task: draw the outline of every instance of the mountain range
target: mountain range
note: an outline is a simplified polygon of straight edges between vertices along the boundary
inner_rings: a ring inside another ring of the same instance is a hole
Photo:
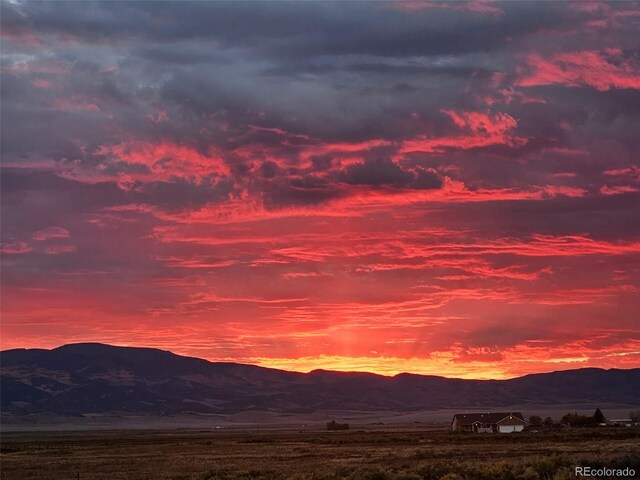
[[[507,380],[469,380],[403,373],[392,377],[364,373],[317,370],[307,373],[292,372],[243,364],[216,362],[178,355],[158,349],[111,346],[97,343],[69,344],[53,349],[14,349],[0,352],[1,380],[1,402],[3,415],[41,414],[64,415],[81,415],[95,413],[155,414],[198,413],[233,413],[248,410],[263,410],[277,412],[306,413],[318,410],[403,411],[430,410],[444,408],[475,408],[488,409],[525,404],[548,405],[609,403],[640,405],[640,368],[627,370],[587,368],[530,375]]]

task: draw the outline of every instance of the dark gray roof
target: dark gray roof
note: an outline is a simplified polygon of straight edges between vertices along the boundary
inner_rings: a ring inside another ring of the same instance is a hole
[[[458,414],[454,415],[454,420],[457,420],[457,425],[471,425],[476,422],[479,422],[485,424],[496,424],[502,420],[510,416],[516,417],[524,422],[524,418],[521,412],[492,412],[488,413],[480,413]]]

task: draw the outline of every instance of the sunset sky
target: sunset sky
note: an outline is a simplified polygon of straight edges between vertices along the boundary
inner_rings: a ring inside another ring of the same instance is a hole
[[[1,121],[2,180],[2,348],[43,347],[89,341],[164,348],[180,354],[304,371],[320,368],[393,374],[404,371],[470,378],[507,378],[530,373],[582,367],[640,367],[640,3],[542,2],[538,3],[306,2],[141,2],[80,3],[11,1],[2,3]]]

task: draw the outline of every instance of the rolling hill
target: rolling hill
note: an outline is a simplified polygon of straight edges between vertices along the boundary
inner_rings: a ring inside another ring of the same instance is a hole
[[[640,404],[640,369],[606,370],[591,368],[530,375],[508,380],[466,380],[404,373],[391,377],[365,373],[351,373],[317,370],[306,374],[233,363],[210,362],[202,359],[180,356],[167,351],[147,348],[119,347],[95,343],[65,345],[51,350],[37,349],[17,349],[0,352],[1,378],[1,400],[3,414],[16,415],[27,414],[80,415],[92,413],[159,414],[190,413],[231,413],[254,409],[278,412],[303,413],[323,409],[373,411],[408,411],[447,408],[496,408],[510,405],[603,403]]]

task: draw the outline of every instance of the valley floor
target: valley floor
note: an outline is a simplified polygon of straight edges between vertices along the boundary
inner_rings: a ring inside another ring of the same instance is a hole
[[[458,434],[445,431],[411,428],[357,427],[349,431],[333,432],[310,428],[292,429],[266,429],[163,431],[33,432],[2,433],[1,480],[62,479],[129,480],[152,479],[195,480],[304,480],[414,480],[575,479],[575,466],[633,468],[640,479],[640,428],[570,429],[499,435],[485,434]]]
[[[16,415],[4,414],[0,416],[0,428],[1,432],[121,430],[139,430],[198,429],[277,428],[318,427],[333,419],[346,422],[355,428],[388,427],[397,428],[401,427],[428,428],[436,427],[444,430],[450,426],[454,414],[461,413],[483,412],[477,408],[471,407],[467,409],[449,409],[405,411],[318,410],[308,413],[287,413],[258,410],[252,410],[229,414],[120,415],[114,414],[91,414],[70,416],[50,415]],[[596,408],[601,408],[608,418],[627,418],[630,411],[639,409],[640,405],[614,404],[582,404],[542,405],[533,404],[502,406],[499,411],[522,412],[525,418],[535,414],[543,418],[550,416],[557,422],[565,414],[574,412],[591,417]]]

